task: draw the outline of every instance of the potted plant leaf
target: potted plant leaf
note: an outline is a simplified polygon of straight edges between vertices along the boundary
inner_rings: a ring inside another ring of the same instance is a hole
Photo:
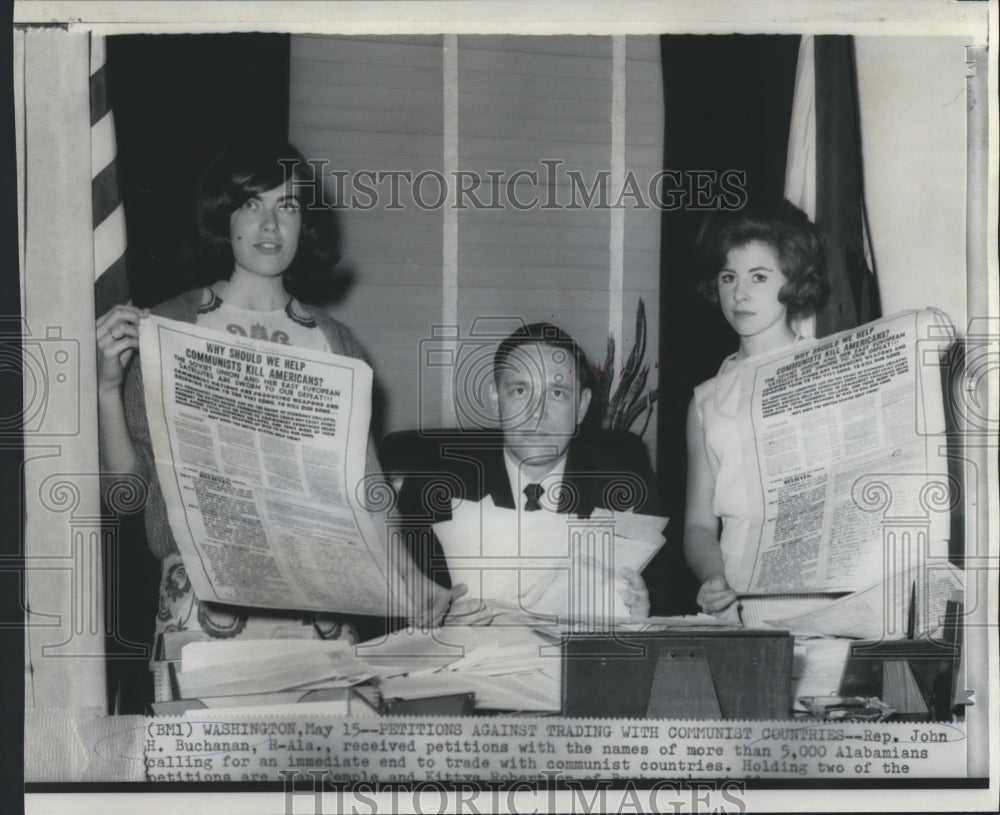
[[[645,360],[647,327],[644,303],[641,297],[638,302],[635,331],[635,342],[623,369],[617,386],[612,395],[611,388],[614,379],[616,346],[613,335],[608,337],[606,361],[598,372],[595,393],[596,408],[595,413],[602,429],[631,431],[642,438],[653,414],[653,406],[658,397],[658,389],[646,390],[650,364]],[[631,429],[641,418],[641,424],[636,431]]]

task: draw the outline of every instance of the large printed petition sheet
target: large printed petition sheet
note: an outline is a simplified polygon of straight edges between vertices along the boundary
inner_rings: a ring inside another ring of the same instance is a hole
[[[371,404],[372,370],[356,359],[245,338],[151,316],[141,323],[140,342],[147,410],[157,469],[175,539],[196,593],[202,600],[262,607],[384,615],[388,599],[385,550],[377,524],[361,505],[356,488],[363,483]]]
[[[907,311],[767,358],[758,365],[745,365],[740,384],[740,429],[751,501],[763,507],[763,523],[749,531],[744,553],[733,572],[736,591],[755,593],[833,592],[858,590],[929,557],[946,557],[949,527],[943,405],[938,358],[954,337],[951,323],[939,310]],[[927,519],[926,526],[904,541],[885,534],[887,519]]]

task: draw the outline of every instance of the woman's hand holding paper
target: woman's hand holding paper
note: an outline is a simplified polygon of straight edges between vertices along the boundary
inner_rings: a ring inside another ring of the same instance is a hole
[[[718,614],[733,605],[738,597],[723,576],[716,575],[705,580],[700,589],[697,596],[697,601],[703,610],[709,613]]]

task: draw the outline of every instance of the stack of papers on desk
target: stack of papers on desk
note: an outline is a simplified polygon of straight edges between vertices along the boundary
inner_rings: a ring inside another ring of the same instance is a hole
[[[355,656],[351,644],[344,641],[300,640],[239,640],[227,642],[193,642],[182,648],[181,669],[175,676],[182,699],[275,693],[285,691],[305,692],[310,690],[349,687],[373,676],[371,668]]]
[[[376,643],[358,645],[357,653],[378,675],[378,689],[384,698],[415,699],[475,691],[477,708],[539,712],[559,711],[561,706],[562,636],[566,632],[581,633],[581,626],[577,622],[550,626],[533,626],[511,623],[517,611],[509,608],[490,626],[448,626],[430,631],[399,631]],[[614,630],[624,632],[706,627],[713,628],[728,627],[727,623],[709,615],[620,620]]]
[[[793,708],[798,711],[806,711],[807,707],[799,700],[805,697],[831,697],[839,692],[844,670],[852,641],[848,639],[820,637],[816,638],[799,638],[794,647],[792,679],[793,683]]]
[[[552,647],[553,639],[541,635],[527,626],[499,626],[473,627],[455,626],[424,632],[398,631],[376,644],[358,646],[358,655],[380,675],[379,689],[383,697],[414,698],[475,691],[477,708],[543,712],[559,710],[561,661],[559,649]]]
[[[265,706],[270,714],[282,710],[293,710],[298,714],[312,712],[330,715],[355,715],[360,707],[351,703],[350,687],[371,677],[373,670],[354,655],[354,646],[344,641],[326,641],[314,639],[211,640],[183,637],[167,648],[167,653],[176,658],[153,664],[163,670],[153,678],[158,682],[153,710],[158,715],[180,715],[208,709],[224,709],[230,713],[258,710]],[[361,705],[361,714],[367,715],[367,709]]]
[[[739,596],[738,616],[745,628],[757,628],[784,627],[779,621],[789,620],[818,611],[834,603],[842,595],[838,594],[806,593],[802,594],[744,595]]]
[[[666,518],[597,510],[589,519],[546,511],[528,512],[497,508],[490,498],[481,502],[466,501],[454,506],[452,520],[436,524],[434,528],[447,559],[453,584],[464,583],[469,589],[468,600],[482,600],[505,605],[527,614],[548,618],[551,623],[573,619],[597,623],[629,616],[620,592],[626,585],[618,573],[623,566],[640,572],[664,543],[662,532],[667,522]]]
[[[615,620],[612,630],[614,633],[627,632],[664,631],[708,628],[706,629],[734,628],[733,622],[727,618],[705,613],[698,613],[693,615],[673,616],[658,616],[643,618],[635,618],[631,617]],[[574,633],[582,633],[580,626],[569,626],[564,628]]]
[[[909,636],[917,638],[940,636],[947,602],[951,600],[963,600],[964,574],[946,561],[897,572],[859,591],[819,603],[812,608],[796,609],[789,603],[784,614],[780,613],[780,605],[771,606],[771,615],[761,614],[763,622],[799,635],[851,637],[865,639],[899,639]]]

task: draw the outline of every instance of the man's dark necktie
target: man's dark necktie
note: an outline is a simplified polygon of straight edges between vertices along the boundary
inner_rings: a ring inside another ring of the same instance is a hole
[[[527,499],[524,508],[525,511],[536,511],[542,508],[539,502],[540,497],[544,491],[540,484],[536,483],[530,483],[524,487],[523,491]]]

